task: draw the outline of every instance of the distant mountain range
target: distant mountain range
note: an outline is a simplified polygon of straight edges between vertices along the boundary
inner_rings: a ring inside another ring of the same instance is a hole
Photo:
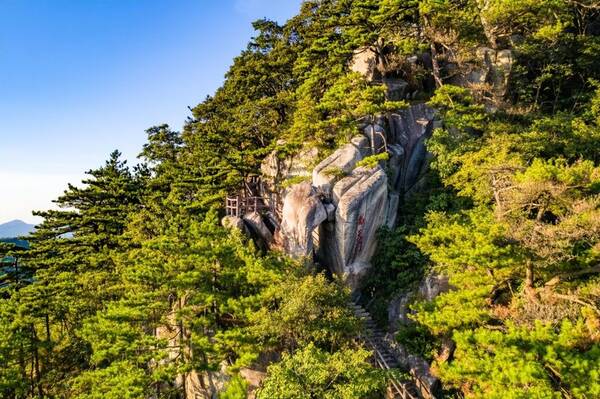
[[[0,225],[0,238],[14,238],[28,235],[35,230],[35,226],[31,224],[28,224],[20,220],[14,220]]]

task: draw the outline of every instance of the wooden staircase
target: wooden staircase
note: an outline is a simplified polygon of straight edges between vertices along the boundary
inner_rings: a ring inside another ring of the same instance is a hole
[[[373,352],[375,364],[381,369],[388,370],[400,369],[400,365],[395,355],[388,349],[388,345],[385,341],[385,332],[378,327],[369,313],[361,306],[355,303],[350,303],[352,308],[357,317],[361,318],[365,324],[365,334],[359,337]],[[417,382],[412,379],[398,377],[390,374],[387,398],[400,399],[418,399],[422,398]]]

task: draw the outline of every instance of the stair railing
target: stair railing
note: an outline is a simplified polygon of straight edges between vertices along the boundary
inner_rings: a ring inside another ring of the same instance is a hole
[[[392,375],[391,374],[388,378],[391,385],[396,392],[395,393],[401,396],[402,399],[419,399],[411,394],[407,388],[405,383],[401,382]],[[368,345],[375,354],[375,360],[379,368],[386,370],[391,370],[391,368],[386,361],[384,357],[378,349],[376,345],[366,335],[361,337]]]

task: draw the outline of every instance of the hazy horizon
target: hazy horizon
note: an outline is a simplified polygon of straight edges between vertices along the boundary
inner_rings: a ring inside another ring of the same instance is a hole
[[[32,216],[30,211],[50,208],[52,200],[62,193],[68,183],[78,184],[86,171],[101,166],[112,150],[119,149],[132,166],[145,140],[145,129],[157,124],[166,123],[179,130],[188,115],[187,106],[194,106],[216,90],[233,59],[246,45],[253,32],[250,22],[263,17],[283,22],[298,11],[301,0],[229,0],[218,2],[184,0],[176,1],[90,1],[78,3],[59,1],[9,1],[0,3],[0,111],[3,123],[1,129],[0,181],[4,191],[0,205],[0,224],[16,219],[35,224],[39,219]]]

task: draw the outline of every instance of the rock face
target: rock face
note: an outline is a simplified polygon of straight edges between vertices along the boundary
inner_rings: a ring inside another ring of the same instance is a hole
[[[318,226],[327,219],[328,215],[326,206],[322,202],[316,194],[316,192],[309,182],[304,182],[291,187],[285,197],[282,214],[282,221],[278,239],[285,251],[289,254],[296,257],[301,257],[312,256],[314,251],[313,238],[313,233]]]
[[[420,300],[431,301],[440,294],[446,292],[450,289],[448,278],[446,276],[435,274],[431,274],[424,277],[421,281],[417,290],[411,292],[401,293],[389,302],[388,307],[388,318],[392,332],[395,332],[400,326],[409,324],[413,321],[408,317],[410,303],[414,301],[417,296]]]
[[[394,227],[401,201],[420,180],[427,168],[427,153],[424,140],[433,132],[435,111],[423,104],[417,104],[385,117],[380,116],[361,126],[360,133],[320,162],[316,162],[318,154],[317,150],[305,149],[293,156],[282,156],[277,150],[267,156],[261,166],[262,180],[260,197],[262,201],[273,201],[266,207],[243,215],[226,217],[223,221],[224,225],[249,232],[259,247],[265,250],[274,244],[292,256],[316,260],[332,272],[344,278],[352,289],[358,289],[361,278],[370,267],[370,261],[376,249],[376,231],[383,226]],[[388,160],[366,167],[357,167],[359,162],[369,156],[388,152]],[[288,187],[283,182],[295,176],[311,179]]]
[[[313,186],[329,195],[335,182],[344,176],[352,172],[357,162],[369,153],[371,147],[368,139],[363,136],[356,136],[352,141],[337,150],[318,164],[313,171],[313,176],[312,180]]]
[[[425,146],[425,140],[433,133],[435,115],[434,110],[424,104],[418,104],[403,110],[393,115],[390,119],[390,133],[388,142],[394,147],[391,154],[392,162],[393,178],[391,182],[394,191],[405,193],[409,192],[426,169],[427,165],[426,159],[427,153]]]
[[[261,165],[261,175],[264,187],[267,192],[263,193],[272,202],[268,204],[274,208],[283,203],[283,198],[285,194],[284,186],[284,182],[290,179],[297,178],[303,178],[310,179],[312,175],[312,167],[316,163],[319,152],[316,148],[306,148],[293,155],[284,155],[280,150],[276,150],[269,154],[263,161]],[[286,143],[280,140],[279,145],[283,145]],[[279,207],[278,211],[282,211]]]
[[[301,257],[315,256],[316,260],[347,281],[351,288],[358,288],[360,279],[370,267],[370,260],[376,249],[376,231],[384,225],[394,227],[401,198],[417,183],[427,167],[427,154],[424,141],[431,134],[434,124],[434,111],[421,103],[400,111],[387,119],[377,118],[371,124],[363,125],[362,133],[324,159],[312,170],[312,181],[295,184],[288,188],[283,200],[280,229],[277,234],[276,241],[282,249],[292,256]],[[366,157],[388,151],[389,160],[373,167],[357,167],[358,162]]]
[[[384,77],[383,82],[387,88],[387,96],[389,100],[393,101],[397,101],[402,100],[407,98],[409,86],[408,82],[402,79],[396,78],[392,78]]]
[[[363,47],[358,49],[354,53],[353,58],[350,64],[350,69],[351,71],[359,73],[365,77],[368,81],[372,81],[380,77],[381,73],[377,69],[379,61],[378,56],[375,51],[369,47]]]
[[[244,215],[242,219],[259,248],[266,250],[269,246],[273,240],[273,235],[267,226],[261,214],[257,212],[251,212]]]
[[[480,47],[474,53],[479,65],[471,68],[469,71],[456,73],[456,77],[451,83],[463,86],[468,86],[476,92],[483,92],[487,93],[487,97],[488,108],[494,108],[500,102],[501,102],[507,91],[509,78],[512,70],[513,60],[513,56],[512,51],[507,49],[497,51],[493,49],[485,47]]]
[[[358,168],[335,184],[333,191],[333,203],[336,207],[335,220],[323,226],[320,232],[321,247],[320,256],[333,272],[341,276],[353,287],[357,286],[360,278],[367,270],[376,246],[375,233],[385,223],[388,199],[387,176],[381,167],[378,166],[372,169]]]
[[[398,71],[394,67],[399,65],[397,60],[393,61],[394,55],[390,48],[380,48],[376,51],[374,47],[365,46],[360,48],[355,51],[349,66],[351,71],[361,74],[367,81],[381,83],[385,85],[387,89],[387,99],[394,101],[406,99],[410,97],[409,88],[409,83],[398,75]],[[419,57],[409,57],[400,61],[400,64],[406,64],[411,65],[411,69],[415,67]]]
[[[485,47],[481,47],[476,50],[476,55],[483,67],[471,71],[467,77],[468,82],[478,84],[487,83],[491,84],[495,94],[502,96],[506,93],[507,84],[512,67],[513,59],[511,50],[502,50],[498,51]]]

